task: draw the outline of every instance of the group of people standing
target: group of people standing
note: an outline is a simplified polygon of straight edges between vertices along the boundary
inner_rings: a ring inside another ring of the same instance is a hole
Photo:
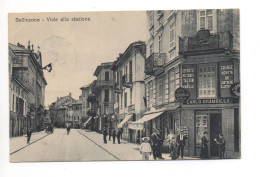
[[[107,132],[107,128],[105,126],[103,129],[103,139],[105,144],[107,144],[107,136],[109,136],[109,141],[111,141],[111,136],[113,140],[113,143],[114,145],[117,137],[117,141],[119,145],[120,143],[120,139],[122,139],[122,135],[123,131],[122,128],[121,128],[116,131],[116,129],[113,129],[113,131],[110,127]]]
[[[201,151],[200,158],[203,159],[208,159],[209,157],[208,144],[209,140],[208,137],[208,133],[209,132],[205,131],[201,140]],[[225,140],[222,133],[220,133],[217,138],[214,139],[215,143],[218,145],[219,157],[220,159],[224,159],[225,149]]]

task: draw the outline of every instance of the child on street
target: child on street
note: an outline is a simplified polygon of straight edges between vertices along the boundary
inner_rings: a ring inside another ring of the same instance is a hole
[[[145,136],[144,141],[141,145],[140,148],[140,154],[142,154],[142,160],[149,160],[149,155],[151,155],[151,147],[148,141],[148,138],[146,137]]]

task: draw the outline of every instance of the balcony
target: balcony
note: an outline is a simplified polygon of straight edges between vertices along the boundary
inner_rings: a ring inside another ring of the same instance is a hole
[[[96,100],[96,95],[93,93],[92,93],[88,96],[87,101],[90,102],[95,102]]]
[[[96,84],[96,88],[107,87],[107,86],[111,87],[115,86],[113,84],[113,80],[107,80],[109,81],[103,80],[97,80]]]
[[[122,85],[120,83],[116,82],[114,85],[114,89],[115,93],[122,93]]]
[[[153,75],[157,72],[155,71],[160,71],[164,67],[166,60],[166,53],[152,53],[145,61],[145,73],[148,75]]]
[[[128,106],[128,113],[134,113],[135,109],[135,105],[132,105]]]
[[[87,112],[88,115],[91,116],[96,116],[96,110],[92,109],[89,109]]]
[[[202,52],[216,50],[214,51],[220,50],[224,51],[222,50],[232,49],[233,47],[233,37],[229,31],[227,32],[220,33],[216,34],[211,34],[209,30],[202,30],[198,31],[196,36],[186,37],[184,37],[180,38],[179,43],[180,48],[179,51],[180,54],[186,54],[197,53]]]
[[[123,87],[131,87],[132,85],[133,79],[132,74],[126,74],[122,76],[122,83]]]

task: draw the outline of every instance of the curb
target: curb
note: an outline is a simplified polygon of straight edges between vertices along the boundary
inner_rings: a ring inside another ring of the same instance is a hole
[[[33,144],[38,141],[46,137],[47,136],[51,135],[49,134],[46,135],[36,140],[31,143],[30,143],[23,147],[17,150],[16,150],[9,154],[10,155],[14,154],[14,153],[18,152],[23,149],[31,145],[32,144]]]

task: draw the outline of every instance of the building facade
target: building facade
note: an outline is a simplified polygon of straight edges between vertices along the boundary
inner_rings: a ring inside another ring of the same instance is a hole
[[[38,46],[38,52],[34,52],[33,44],[32,46],[29,41],[27,48],[19,43],[17,45],[9,44],[9,83],[10,89],[9,93],[10,99],[10,117],[11,121],[10,126],[11,136],[17,136],[25,133],[29,127],[33,129],[33,131],[38,131],[43,127],[44,123],[44,108],[45,88],[47,84],[42,69],[42,56]],[[14,127],[19,127],[18,129]]]
[[[131,142],[135,142],[139,141],[141,136],[139,130],[128,129],[128,122],[132,122],[140,119],[145,111],[145,81],[144,83],[145,75],[144,69],[145,61],[146,47],[145,42],[139,41],[131,44],[129,46],[124,52],[125,53],[120,54],[113,66],[115,85],[114,103],[115,117],[117,121],[117,128],[123,128],[123,139],[129,140]]]
[[[185,148],[185,156],[200,156],[201,138],[206,130],[209,134],[209,152],[211,157],[217,156],[218,151],[217,144],[213,141],[219,133],[223,133],[226,143],[226,158],[239,158],[241,153],[240,146],[240,105],[238,92],[234,93],[239,87],[240,78],[239,73],[240,44],[239,39],[239,10],[233,9],[209,9],[207,10],[183,10],[161,11],[148,11],[147,15],[150,37],[147,43],[147,57],[145,63],[145,70],[146,76],[145,80],[146,90],[147,111],[142,119],[136,122],[135,127],[143,131],[144,136],[150,136],[155,128],[161,130],[164,140],[172,129],[176,135],[182,129],[188,137]],[[190,96],[184,103],[177,102],[175,96],[175,90],[180,87],[185,89],[189,92]]]
[[[72,103],[72,114],[73,128],[81,128],[82,126],[82,103],[80,101],[76,101],[78,102]]]
[[[82,122],[84,127],[88,126],[87,125],[87,122],[88,124],[89,126],[90,124],[91,123],[86,121],[88,121],[88,120],[90,117],[87,113],[91,106],[91,104],[88,100],[88,97],[91,93],[91,87],[90,89],[91,84],[87,84],[89,85],[86,85],[80,88],[82,92],[81,96],[82,108]]]
[[[94,102],[95,106],[93,105],[96,112],[95,125],[97,131],[101,131],[104,127],[112,126],[111,124],[111,120],[114,110],[113,105],[114,107],[113,97],[114,99],[114,88],[113,71],[111,70],[113,63],[114,62],[109,62],[107,63],[103,63],[99,66],[96,69],[94,74],[97,78],[97,79],[93,84],[91,87],[95,97]]]

